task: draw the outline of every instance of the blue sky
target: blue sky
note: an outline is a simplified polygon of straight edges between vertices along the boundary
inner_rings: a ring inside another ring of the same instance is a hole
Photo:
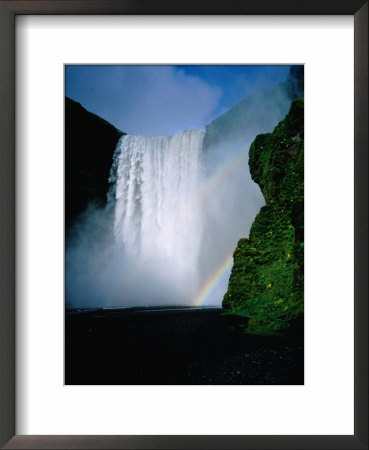
[[[155,135],[170,135],[185,129],[203,128],[216,117],[225,112],[242,99],[256,91],[282,82],[286,79],[290,66],[244,65],[181,65],[173,66],[163,65],[69,65],[66,68],[66,95],[82,104],[86,109],[100,116],[128,134]]]

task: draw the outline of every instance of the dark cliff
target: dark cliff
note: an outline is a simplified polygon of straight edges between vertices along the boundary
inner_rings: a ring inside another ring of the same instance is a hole
[[[249,150],[249,165],[252,178],[260,187],[265,199],[266,205],[261,208],[252,225],[248,239],[244,238],[240,240],[234,253],[234,264],[229,282],[228,290],[224,297],[223,304],[224,309],[232,313],[238,314],[249,318],[248,331],[252,333],[272,333],[289,326],[291,320],[302,315],[303,311],[304,245],[304,102],[300,99],[292,103],[289,113],[275,128],[273,132],[257,136]]]
[[[96,115],[89,112],[78,103],[66,97],[65,103],[65,219],[67,228],[73,223],[80,213],[92,202],[99,206],[104,206],[108,189],[108,179],[114,151],[119,138],[124,134],[108,122]]]

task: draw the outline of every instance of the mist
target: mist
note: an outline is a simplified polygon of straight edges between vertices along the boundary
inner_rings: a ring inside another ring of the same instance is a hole
[[[91,205],[68,234],[66,249],[66,301],[69,308],[122,307],[164,305],[220,306],[227,287],[232,264],[232,254],[240,238],[247,237],[253,220],[265,202],[259,188],[252,180],[248,166],[248,150],[257,134],[271,132],[277,123],[287,114],[291,101],[284,88],[277,86],[272,89],[260,91],[214,121],[203,130],[184,131],[172,136],[153,137],[141,136],[123,136],[118,143],[113,159],[106,208],[100,209]]]

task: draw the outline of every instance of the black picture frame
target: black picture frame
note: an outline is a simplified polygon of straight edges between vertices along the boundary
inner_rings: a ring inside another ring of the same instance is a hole
[[[8,449],[49,449],[54,448],[79,449],[261,449],[368,449],[368,1],[358,0],[154,0],[0,0],[0,445]],[[22,14],[83,14],[166,15],[170,14],[241,15],[325,15],[354,15],[355,67],[354,112],[355,118],[354,143],[355,184],[354,215],[355,285],[354,294],[355,314],[354,435],[342,436],[303,436],[299,435],[283,436],[207,436],[55,436],[15,436],[15,326],[15,296],[16,290],[15,267],[15,211],[15,44],[15,16]]]

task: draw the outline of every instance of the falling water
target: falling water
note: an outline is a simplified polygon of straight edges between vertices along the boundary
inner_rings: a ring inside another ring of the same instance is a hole
[[[202,143],[205,130],[188,130],[172,136],[160,137],[136,136],[122,136],[118,144],[114,156],[110,176],[111,189],[109,193],[109,201],[114,207],[114,235],[117,243],[128,258],[138,267],[149,268],[151,276],[164,280],[171,285],[184,288],[188,297],[192,297],[198,288],[198,262],[203,224],[202,216],[196,196],[203,178],[202,155]]]
[[[111,168],[107,207],[103,209],[90,207],[79,220],[73,230],[73,236],[68,239],[66,251],[66,291],[67,305],[75,307],[114,307],[180,304],[185,305],[220,305],[227,286],[233,260],[232,255],[239,239],[248,235],[252,223],[264,200],[257,184],[252,181],[248,166],[248,150],[257,133],[270,132],[287,113],[291,103],[291,95],[284,84],[249,97],[215,120],[203,130],[184,131],[173,136],[155,137],[125,135],[118,141]]]

